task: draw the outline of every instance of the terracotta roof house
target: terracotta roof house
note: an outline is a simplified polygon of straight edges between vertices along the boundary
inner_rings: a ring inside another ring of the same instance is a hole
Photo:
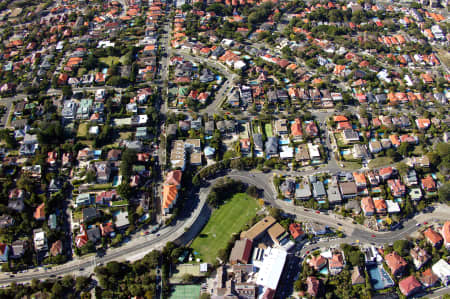
[[[107,160],[112,161],[118,161],[120,158],[122,151],[118,149],[111,149],[110,151],[109,149],[107,156]]]
[[[442,236],[431,228],[428,228],[424,233],[424,235],[428,241],[429,242],[435,247],[438,247],[442,245],[443,241],[443,240]]]
[[[387,167],[379,169],[379,174],[382,179],[385,180],[389,179],[392,176],[393,172],[393,168],[391,167]]]
[[[421,289],[421,285],[414,276],[410,275],[412,276],[406,277],[408,278],[402,279],[399,283],[399,287],[402,294],[406,296],[410,296],[420,291]]]
[[[179,186],[181,184],[182,172],[181,170],[173,170],[175,171],[170,171],[167,175],[164,184],[171,185]]]
[[[443,237],[444,241],[444,246],[448,249],[450,249],[450,221],[446,221],[442,228],[441,233]]]
[[[311,267],[318,271],[319,270],[326,266],[327,262],[327,259],[320,255],[316,256],[312,256],[309,261],[308,263],[310,267]]]
[[[392,275],[397,276],[401,276],[401,275],[405,270],[407,266],[407,262],[399,255],[395,252],[393,252],[386,255],[385,258],[386,263],[390,269]]]
[[[163,188],[163,208],[164,214],[168,214],[173,207],[176,203],[176,200],[178,196],[178,189],[176,185],[164,185]]]
[[[428,268],[428,269],[421,273],[420,277],[419,275],[419,280],[424,287],[426,288],[434,286],[439,280],[439,278],[433,273],[431,268]]]
[[[45,203],[43,203],[37,207],[33,215],[36,220],[45,220]]]
[[[293,124],[291,124],[291,136],[292,136],[294,140],[298,141],[303,139],[303,134],[301,120],[297,118],[296,118]]]
[[[375,206],[373,201],[371,197],[363,197],[361,201],[361,207],[363,211],[365,216],[373,216],[375,212]]]
[[[334,252],[331,259],[328,260],[328,264],[329,270],[331,275],[335,275],[339,273],[343,270],[345,261],[344,262],[344,257],[342,253],[340,252]]]
[[[62,253],[63,245],[61,240],[57,240],[57,241],[53,243],[51,247],[50,252],[52,256],[56,256]]]
[[[306,280],[307,288],[307,292],[310,296],[315,297],[318,295],[320,284],[320,280],[315,277],[311,276],[309,276]]]
[[[434,180],[431,176],[432,175],[429,175],[422,179],[421,178],[421,183],[422,189],[426,192],[435,192],[436,190],[436,184]]]
[[[375,208],[377,214],[385,215],[387,212],[387,208],[386,201],[382,198],[373,198],[373,201]]]
[[[8,245],[3,243],[0,243],[0,262],[8,262],[9,255],[10,249]]]
[[[305,232],[302,230],[301,225],[302,224],[296,223],[291,223],[289,227],[289,230],[291,235],[295,241],[298,241],[304,238],[305,236]]]
[[[240,240],[236,241],[234,246],[231,252],[229,260],[231,264],[238,264],[236,263],[248,264],[250,260],[251,257],[252,247],[253,242],[251,240],[247,239],[242,239],[244,240]]]
[[[114,232],[114,226],[112,222],[109,222],[105,224],[100,224],[100,229],[102,237],[103,236],[107,236]]]

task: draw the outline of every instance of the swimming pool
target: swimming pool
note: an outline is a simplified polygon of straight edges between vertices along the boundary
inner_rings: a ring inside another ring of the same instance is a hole
[[[372,285],[375,290],[379,290],[387,288],[393,286],[394,284],[391,278],[387,272],[385,271],[381,265],[377,265],[373,266],[368,266],[367,269],[368,270]]]
[[[280,145],[288,145],[289,144],[289,140],[287,138],[286,140],[280,139],[279,142]]]
[[[329,268],[325,267],[323,268],[318,272],[323,275],[328,275],[328,269]]]
[[[351,153],[351,151],[349,150],[341,150],[341,154],[344,155],[350,155]]]

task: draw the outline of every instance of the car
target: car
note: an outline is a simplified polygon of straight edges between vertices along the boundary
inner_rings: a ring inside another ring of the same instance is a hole
[[[422,223],[425,225],[426,225],[429,223],[427,222]]]
[[[373,238],[377,237],[373,234],[370,236]]]
[[[160,235],[160,233],[159,233],[155,236],[159,237]]]
[[[304,208],[304,211],[310,211],[308,209]]]
[[[336,223],[340,226],[342,226],[342,224],[340,223]]]
[[[314,213],[319,214],[320,214],[320,211],[317,211]]]
[[[309,249],[307,252],[306,250],[306,254],[309,254],[310,253]]]
[[[145,235],[147,235],[151,233],[149,231],[145,231]]]
[[[419,227],[422,225],[419,223],[417,223],[416,226]]]

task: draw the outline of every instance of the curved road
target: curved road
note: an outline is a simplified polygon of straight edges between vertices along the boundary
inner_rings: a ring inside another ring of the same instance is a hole
[[[118,248],[110,249],[102,258],[87,257],[74,260],[46,271],[30,272],[17,274],[14,278],[5,273],[0,279],[0,284],[8,284],[12,282],[21,282],[28,281],[34,278],[41,279],[77,272],[82,268],[92,269],[95,265],[115,260],[133,259],[133,254],[142,256],[154,249],[162,247],[169,241],[174,241],[188,234],[190,238],[199,232],[209,216],[205,212],[207,205],[205,205],[207,195],[211,187],[218,178],[210,181],[210,185],[205,188],[201,188],[199,192],[199,200],[195,209],[187,219],[177,221],[175,225],[166,227],[160,230],[158,236],[154,234],[133,239],[128,243]],[[341,229],[346,233],[346,238],[336,240],[335,243],[351,243],[356,241],[380,244],[389,243],[406,236],[417,230],[417,221],[450,220],[450,209],[436,209],[433,213],[425,214],[420,214],[404,223],[404,228],[393,232],[374,232],[363,226],[354,224],[348,220],[336,215],[317,214],[313,211],[297,207],[280,200],[276,200],[275,191],[271,181],[272,173],[267,174],[242,171],[232,171],[224,176],[254,185],[260,189],[264,190],[264,199],[272,205],[281,209],[285,212],[295,216],[298,220],[303,221],[307,220],[325,224],[331,227]]]

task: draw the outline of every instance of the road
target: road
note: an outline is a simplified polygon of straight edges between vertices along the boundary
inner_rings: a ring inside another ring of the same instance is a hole
[[[233,82],[239,78],[239,76],[231,71],[225,66],[220,63],[204,57],[198,56],[192,56],[189,52],[182,50],[173,50],[174,54],[179,55],[191,61],[199,63],[203,63],[214,69],[218,71],[225,76],[227,80],[215,94],[215,98],[212,103],[205,108],[200,111],[202,113],[206,113],[211,115],[217,112],[225,99],[228,93],[233,86]]]
[[[301,208],[297,208],[284,202],[276,199],[276,193],[270,179],[271,174],[244,172],[246,171],[233,171],[225,176],[253,185],[264,191],[264,200],[268,202],[273,206],[283,209],[286,213],[293,214],[300,221],[314,221],[335,228],[341,227],[347,236],[342,242],[352,242],[356,241],[380,244],[389,243],[406,236],[418,229],[415,224],[422,221],[445,220],[450,219],[450,210],[442,208],[428,214],[421,214],[406,222],[403,229],[392,232],[373,232],[361,225],[353,224],[351,220],[338,218],[341,216],[318,214],[310,210],[306,211]],[[211,185],[198,191],[198,203],[193,211],[187,215],[182,220],[178,220],[175,225],[166,227],[159,231],[159,236],[154,234],[135,238],[121,247],[108,250],[104,257],[96,258],[95,263],[104,263],[114,260],[131,260],[139,258],[154,249],[163,247],[166,242],[180,240],[184,244],[196,236],[208,219],[208,210],[205,204],[207,195],[216,179],[210,181]],[[80,268],[93,269],[94,265],[92,256],[77,259],[47,271],[31,272],[18,274],[12,278],[4,274],[0,274],[0,284],[29,281],[33,278],[42,279],[72,273],[79,273]],[[338,226],[338,220],[343,226]],[[376,235],[372,239],[371,234]]]

